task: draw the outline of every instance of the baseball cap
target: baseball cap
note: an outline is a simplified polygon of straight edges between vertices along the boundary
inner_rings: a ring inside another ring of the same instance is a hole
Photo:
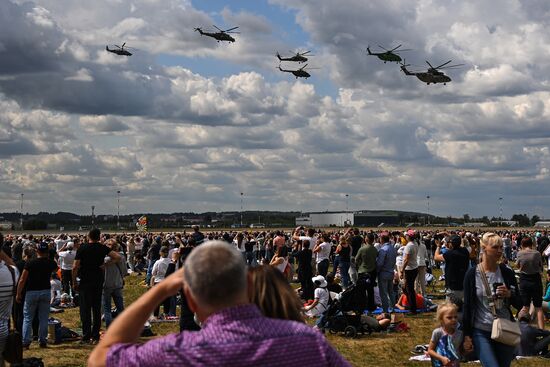
[[[47,243],[45,242],[40,242],[37,246],[38,251],[45,252],[43,251],[48,251],[49,249],[49,247]]]

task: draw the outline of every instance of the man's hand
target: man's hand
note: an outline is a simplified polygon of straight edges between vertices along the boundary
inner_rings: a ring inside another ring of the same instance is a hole
[[[18,303],[22,303],[23,299],[22,301],[22,296],[19,294],[17,294],[16,298],[16,302]]]
[[[183,286],[183,267],[178,270],[166,278],[155,287],[161,287],[164,293],[166,293],[166,297],[169,297],[177,294],[177,293]]]
[[[473,347],[472,340],[470,336],[466,336],[465,335],[463,344],[464,350],[465,352],[469,352],[473,351]]]

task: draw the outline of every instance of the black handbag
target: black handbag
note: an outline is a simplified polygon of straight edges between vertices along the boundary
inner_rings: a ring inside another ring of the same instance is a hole
[[[23,357],[23,353],[22,336],[15,328],[9,331],[3,353],[3,359],[11,364],[17,364],[22,362]],[[13,295],[15,295],[16,291],[15,272],[10,265],[5,264],[9,270],[12,276],[13,286]]]

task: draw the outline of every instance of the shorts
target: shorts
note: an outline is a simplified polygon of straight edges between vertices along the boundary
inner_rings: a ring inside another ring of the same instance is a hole
[[[519,288],[520,286],[520,294],[523,306],[529,307],[532,301],[534,307],[542,307],[542,295],[543,291],[541,278],[539,274],[528,275],[526,274],[521,274]]]

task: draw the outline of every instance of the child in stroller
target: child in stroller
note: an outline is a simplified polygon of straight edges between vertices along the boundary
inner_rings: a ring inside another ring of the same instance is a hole
[[[330,333],[334,333],[343,332],[345,336],[354,338],[360,333],[366,333],[370,334],[373,331],[378,331],[369,326],[370,322],[362,317],[366,306],[365,297],[360,294],[362,286],[350,285],[347,289],[340,293],[339,297],[330,300],[328,308],[317,321],[316,327],[322,330],[328,329]]]

